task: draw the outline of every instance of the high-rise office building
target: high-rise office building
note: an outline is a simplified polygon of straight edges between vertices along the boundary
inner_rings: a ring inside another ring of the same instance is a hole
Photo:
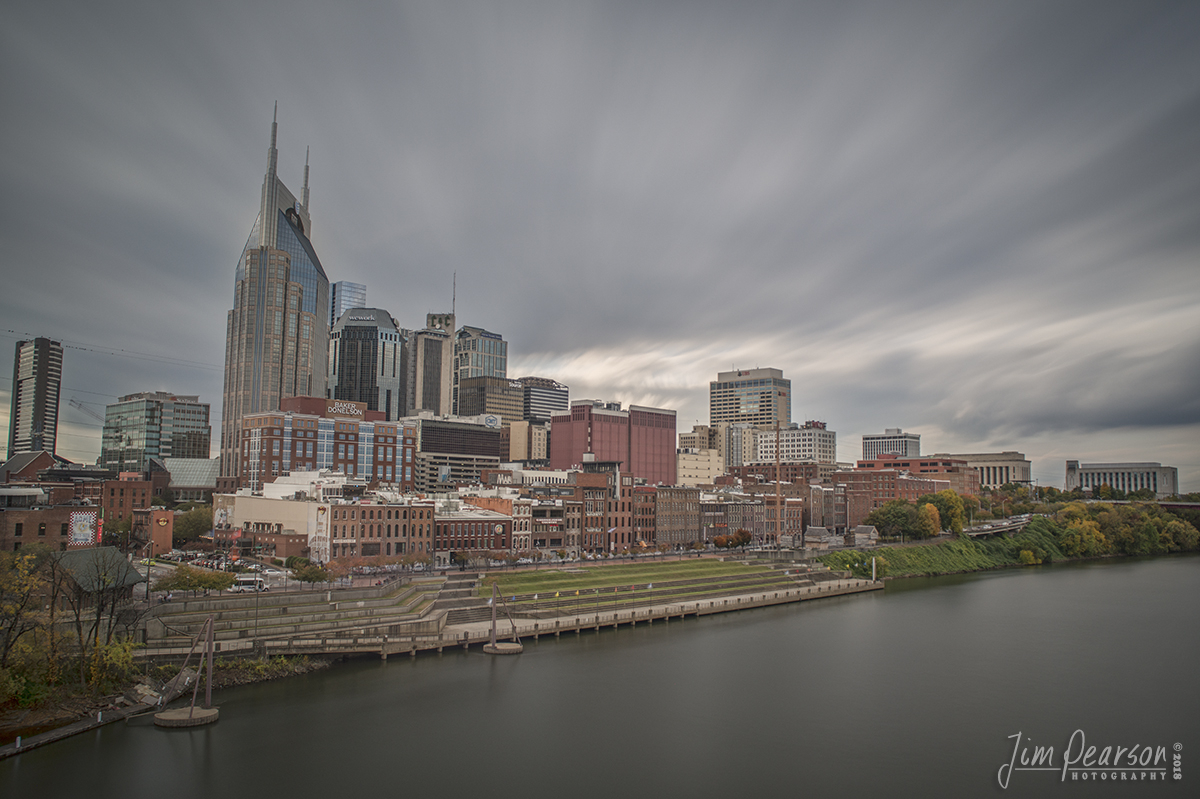
[[[415,332],[410,336],[412,374],[408,396],[408,414],[416,414],[423,409],[442,416],[452,414],[453,340],[455,317],[453,313],[432,313],[427,315],[426,328]]]
[[[124,396],[106,408],[99,465],[116,472],[147,472],[150,458],[208,459],[210,454],[211,429],[209,404],[199,402],[199,396],[179,396],[164,392],[145,392]]]
[[[548,423],[554,414],[565,412],[569,409],[569,390],[568,386],[547,378],[532,376],[526,376],[517,380],[522,384],[524,393],[523,414],[524,420],[541,424]]]
[[[384,412],[384,421],[395,421],[405,414],[404,401],[407,384],[407,354],[406,339],[395,321],[386,310],[352,307],[341,315],[330,333],[329,372],[327,393],[329,398],[364,403],[368,410]]]
[[[500,418],[502,427],[506,428],[514,422],[522,420],[524,400],[524,390],[520,381],[511,381],[506,378],[487,376],[463,378],[458,388],[459,396],[458,411],[455,415],[469,417],[483,415],[494,415]]]
[[[716,381],[710,382],[710,426],[723,422],[747,423],[763,429],[773,429],[776,424],[785,428],[791,421],[791,381],[784,378],[781,370],[769,368],[720,372]]]
[[[332,284],[330,288],[330,304],[331,308],[330,327],[332,328],[345,312],[353,308],[367,308],[366,294],[366,285],[345,281],[339,281]]]
[[[456,332],[454,343],[454,357],[452,397],[452,413],[456,415],[472,415],[460,409],[459,392],[461,381],[469,378],[480,377],[507,378],[507,344],[500,335],[476,327],[464,326]]]
[[[273,121],[267,168],[262,189],[259,213],[235,271],[234,304],[228,315],[221,441],[221,488],[227,489],[236,483],[240,439],[244,415],[278,410],[281,399],[293,396],[325,396],[326,388],[330,306],[329,282],[310,241],[308,170],[306,163],[301,200],[296,198],[277,176],[277,123]]]
[[[883,434],[863,434],[862,439],[863,460],[871,460],[885,454],[892,454],[902,457],[920,457],[920,434],[905,433],[899,428],[887,428]]]
[[[20,453],[45,451],[54,454],[56,446],[57,422],[61,383],[63,355],[62,343],[39,337],[32,340],[18,341],[15,348],[10,411],[10,425],[7,454],[9,458]]]

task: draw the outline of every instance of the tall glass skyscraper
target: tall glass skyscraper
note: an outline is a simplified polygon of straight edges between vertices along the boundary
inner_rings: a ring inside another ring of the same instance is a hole
[[[297,199],[277,176],[277,121],[273,120],[267,167],[261,195],[260,210],[235,271],[234,306],[228,317],[221,442],[221,478],[236,478],[242,417],[248,414],[278,410],[281,398],[293,396],[325,396],[326,387],[330,307],[330,284],[310,241],[308,166],[306,161],[301,200]],[[221,488],[232,486],[233,481],[222,481]]]
[[[339,281],[332,284],[331,289],[331,306],[330,327],[333,327],[345,312],[353,308],[367,308],[366,298],[367,294],[366,285],[345,281]]]
[[[352,308],[342,314],[331,331],[329,357],[330,368],[327,392],[329,398],[364,403],[368,410],[385,412],[385,421],[395,421],[405,414],[408,369],[407,360],[408,355],[407,338],[388,312],[380,309]]]

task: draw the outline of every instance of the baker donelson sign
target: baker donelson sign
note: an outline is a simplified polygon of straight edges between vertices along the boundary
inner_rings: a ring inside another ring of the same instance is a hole
[[[365,404],[349,401],[327,400],[326,415],[331,416],[349,417],[360,419],[364,416]]]

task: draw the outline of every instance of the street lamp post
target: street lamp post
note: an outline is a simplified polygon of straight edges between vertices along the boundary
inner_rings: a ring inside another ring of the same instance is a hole
[[[152,532],[151,535],[151,539],[143,549],[145,556],[147,568],[147,573],[146,582],[147,586],[146,591],[146,600],[149,607],[150,602],[150,593],[151,589],[150,585],[151,579],[151,560],[149,555],[149,551],[152,551]]]

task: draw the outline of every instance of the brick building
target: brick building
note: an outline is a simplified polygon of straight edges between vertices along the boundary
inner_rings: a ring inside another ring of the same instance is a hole
[[[0,551],[14,551],[33,543],[41,543],[55,550],[65,550],[69,547],[89,547],[99,545],[102,531],[101,512],[99,508],[74,505],[47,505],[49,495],[43,489],[30,486],[2,486],[0,490]]]
[[[409,491],[415,486],[415,456],[418,433],[416,423],[411,421],[383,421],[383,411],[369,411],[364,403],[308,397],[293,397],[282,400],[280,411],[247,415],[243,418],[239,453],[238,486],[259,493],[264,484],[295,471],[329,470],[365,480],[369,485],[385,484]]]
[[[914,501],[924,495],[938,492],[950,487],[949,480],[914,476],[891,469],[872,469],[834,472],[834,482],[845,485],[846,528],[851,529],[862,524],[870,512],[893,500]]]
[[[655,509],[656,543],[676,549],[686,547],[701,540],[703,536],[700,525],[700,490],[695,487],[678,487],[658,486],[655,495]]]
[[[966,460],[946,456],[917,458],[909,458],[888,454],[884,454],[872,459],[857,461],[856,470],[889,470],[906,471],[913,475],[937,475],[939,479],[950,481],[950,487],[959,494],[975,496],[980,492],[980,471],[969,466]]]
[[[141,479],[141,474],[134,472],[126,472],[119,475],[119,479],[105,481],[101,490],[101,505],[104,511],[104,520],[110,524],[132,518],[132,514],[135,509],[150,508],[155,493],[152,481]]]
[[[775,462],[760,462],[727,468],[727,473],[744,480],[754,479],[761,483],[774,483],[778,478],[786,483],[806,484],[813,480],[819,480],[828,474],[833,474],[834,467],[830,464],[786,462],[781,463],[778,470],[779,478],[776,475],[777,471]]]
[[[595,461],[618,463],[623,472],[643,479],[650,484],[674,485],[676,481],[676,411],[637,406],[622,411],[620,403],[607,403],[591,400],[580,400],[572,403],[569,413],[552,416],[550,440],[550,469],[569,469],[583,464],[585,453],[592,453]]]
[[[435,561],[437,565],[446,566],[486,557],[490,554],[510,550],[512,520],[510,516],[470,504],[457,499],[441,500],[437,506],[435,525]]]

